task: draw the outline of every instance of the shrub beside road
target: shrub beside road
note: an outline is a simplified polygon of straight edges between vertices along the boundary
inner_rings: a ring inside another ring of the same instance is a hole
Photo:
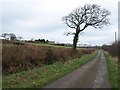
[[[49,65],[45,65],[41,67],[32,69],[25,71],[21,71],[21,72],[9,75],[3,76],[3,88],[40,88],[56,80],[56,79],[60,78],[65,75],[71,72],[80,67],[84,64],[90,61],[90,60],[96,56],[97,52],[96,50],[94,53],[87,55],[82,56],[81,58],[71,59],[68,60],[64,62],[57,62],[53,64]]]

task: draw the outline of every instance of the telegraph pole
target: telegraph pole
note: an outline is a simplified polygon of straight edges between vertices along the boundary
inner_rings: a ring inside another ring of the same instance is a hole
[[[117,42],[116,35],[116,31],[115,34],[115,53],[114,51],[115,55],[119,54],[117,52]]]
[[[117,44],[116,35],[116,31],[115,34],[115,44]]]

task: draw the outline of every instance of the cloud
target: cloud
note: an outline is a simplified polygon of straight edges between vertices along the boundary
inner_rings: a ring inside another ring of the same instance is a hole
[[[22,36],[24,39],[39,38],[43,38],[53,40],[57,42],[66,42],[72,43],[73,39],[73,36],[67,36],[69,37],[62,35],[67,31],[73,31],[75,30],[71,29],[65,25],[62,21],[62,17],[69,14],[71,11],[80,6],[82,6],[85,4],[94,4],[94,3],[99,5],[103,8],[105,8],[111,11],[111,15],[110,17],[111,21],[111,25],[107,27],[105,27],[101,30],[96,30],[93,28],[88,28],[84,31],[82,36],[80,36],[80,40],[79,43],[87,43],[91,42],[95,44],[100,44],[109,43],[113,41],[114,41],[114,33],[115,31],[118,32],[118,25],[117,27],[118,19],[118,9],[117,11],[118,5],[118,0],[102,0],[104,1],[98,0],[55,0],[2,0],[2,25],[0,22],[0,24],[3,28],[3,33],[6,32],[12,32],[18,35],[18,36]]]

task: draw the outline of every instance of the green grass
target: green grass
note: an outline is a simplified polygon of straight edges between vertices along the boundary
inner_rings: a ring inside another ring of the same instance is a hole
[[[26,43],[28,44],[40,46],[50,47],[54,47],[63,48],[73,48],[70,46],[63,46],[55,45],[44,43]],[[76,48],[79,49],[87,49],[85,48]]]
[[[71,48],[73,47],[67,46],[61,46],[49,44],[43,43],[27,43],[29,44],[41,46],[45,46],[54,47],[67,48]]]
[[[108,68],[109,79],[112,86],[112,88],[118,88],[118,65],[117,61],[112,58],[109,53],[106,52],[105,54]]]
[[[7,75],[2,77],[3,79],[2,85],[4,85],[1,87],[6,88],[39,88],[43,87],[48,84],[56,80],[57,79],[58,79],[67,74],[78,68],[89,61],[96,56],[97,52],[96,50],[94,53],[90,55],[86,55],[80,58],[74,59],[69,60],[64,63],[60,62],[54,63],[56,64],[46,65],[39,68],[35,68],[27,71],[22,71],[22,72],[10,75]]]

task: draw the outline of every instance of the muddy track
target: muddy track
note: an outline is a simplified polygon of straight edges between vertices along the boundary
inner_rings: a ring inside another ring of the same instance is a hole
[[[86,64],[81,67],[77,69],[71,73],[61,78],[50,84],[45,86],[44,88],[109,88],[111,87],[108,79],[108,73],[106,63],[105,57],[103,52],[100,50],[95,58]]]

